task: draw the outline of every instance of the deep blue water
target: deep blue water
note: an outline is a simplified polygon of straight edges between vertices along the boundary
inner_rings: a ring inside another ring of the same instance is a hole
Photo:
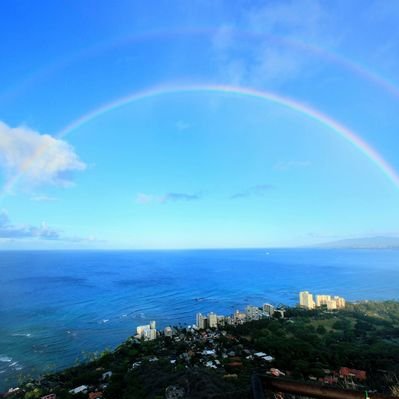
[[[114,347],[135,332],[135,327],[154,319],[161,326],[194,323],[196,311],[228,314],[249,304],[260,305],[265,302],[293,305],[297,302],[298,292],[305,289],[316,293],[337,294],[350,300],[371,299],[399,299],[399,250],[324,250],[302,249],[297,250],[234,250],[110,252],[0,252],[0,390],[15,384],[20,375],[36,375],[44,371],[57,369],[74,364],[81,354]]]

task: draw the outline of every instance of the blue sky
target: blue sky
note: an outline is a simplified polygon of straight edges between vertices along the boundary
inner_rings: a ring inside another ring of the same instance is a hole
[[[41,249],[90,248],[119,249],[254,247],[296,246],[356,237],[399,234],[399,187],[357,147],[341,137],[329,127],[294,109],[262,99],[219,92],[177,92],[146,98],[108,111],[60,137],[63,128],[87,113],[130,94],[161,86],[226,85],[275,93],[317,110],[347,127],[370,145],[395,171],[399,171],[398,145],[399,67],[399,6],[397,1],[276,1],[117,1],[54,2],[6,1],[1,2],[0,49],[2,56],[0,68],[0,249]]]

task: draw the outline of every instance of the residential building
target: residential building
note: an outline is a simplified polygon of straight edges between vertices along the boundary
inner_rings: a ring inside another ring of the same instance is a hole
[[[143,336],[145,340],[155,340],[157,336],[157,333],[156,329],[151,328],[149,329],[144,330],[144,332]]]
[[[345,299],[341,297],[337,296],[332,297],[329,295],[317,295],[316,298],[316,303],[317,307],[326,306],[328,310],[340,309],[345,307]]]
[[[137,326],[136,330],[137,334],[137,335],[140,339],[143,335],[145,330],[150,329],[150,325],[149,324],[147,325]]]
[[[83,385],[79,386],[73,389],[72,389],[68,391],[72,394],[84,393],[87,393],[88,386],[86,385]]]
[[[199,329],[203,329],[207,328],[207,317],[201,314],[202,313],[197,313],[196,318],[196,325]]]
[[[246,314],[241,312],[238,310],[236,310],[233,317],[235,323],[241,324],[246,321]]]
[[[367,376],[366,371],[363,370],[351,369],[347,367],[341,367],[339,371],[339,375],[341,378],[345,378],[350,377],[354,378],[358,380],[366,380]]]
[[[249,306],[246,307],[246,316],[248,320],[258,320],[260,316],[260,310],[258,307],[249,305]]]
[[[143,338],[146,340],[152,340],[156,339],[157,336],[156,323],[155,321],[151,321],[149,325],[138,326],[136,329],[137,333],[136,337],[139,338]]]
[[[313,295],[307,291],[302,291],[304,292],[300,292],[299,297],[300,306],[307,309],[314,309],[315,307],[315,303],[313,299]]]
[[[343,297],[335,296],[334,297],[335,302],[336,300],[337,308],[345,308],[346,303],[344,298]]]
[[[322,305],[327,305],[331,300],[331,296],[329,295],[316,295],[316,306],[319,307],[324,306]]]
[[[270,304],[266,303],[264,304],[263,305],[262,309],[264,313],[265,314],[269,316],[272,316],[274,312],[274,306]]]
[[[333,310],[337,309],[337,304],[335,300],[329,300],[331,301],[327,301],[326,305],[328,310]]]
[[[217,328],[217,315],[214,313],[212,312],[208,314],[208,327],[211,328]]]

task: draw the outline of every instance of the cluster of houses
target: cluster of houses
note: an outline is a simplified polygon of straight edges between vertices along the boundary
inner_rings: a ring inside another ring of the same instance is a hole
[[[214,329],[221,328],[227,325],[238,325],[249,321],[258,320],[262,318],[268,318],[277,314],[282,318],[284,318],[284,309],[277,309],[272,305],[266,302],[262,307],[252,306],[250,305],[246,307],[244,312],[237,310],[231,315],[226,316],[222,315],[218,315],[212,312],[208,313],[208,315],[204,315],[201,313],[196,313],[196,323],[192,327],[188,325],[188,328],[203,330],[209,328]],[[147,325],[137,326],[135,338],[147,341],[156,339],[161,332],[156,330],[156,321],[152,321]],[[174,333],[173,328],[169,326],[166,326],[163,331],[164,336],[168,337],[172,337]]]
[[[86,385],[81,385],[77,387],[70,390],[69,389],[69,393],[73,394],[73,395],[81,393],[82,394],[88,394],[88,399],[101,399],[103,396],[103,390],[105,390],[106,389],[108,385],[107,381],[112,377],[112,371],[107,371],[102,373],[101,382],[100,386],[98,387],[94,387]],[[54,398],[48,398],[51,399],[56,399],[54,395]],[[42,399],[45,397],[41,398]]]
[[[310,376],[309,379],[314,381],[318,381],[324,384],[335,385],[339,383],[344,384],[344,386],[349,387],[355,388],[359,385],[363,383],[367,379],[367,375],[366,371],[354,369],[346,367],[342,367],[338,370],[323,369],[325,376],[318,379],[315,377]]]
[[[249,305],[246,307],[244,312],[237,310],[232,315],[226,316],[222,315],[218,315],[212,312],[208,313],[208,315],[204,315],[201,313],[196,313],[196,327],[200,329],[213,328],[218,328],[223,327],[226,325],[237,325],[242,324],[249,321],[258,320],[262,318],[268,318],[274,315],[278,314],[282,318],[284,318],[284,309],[277,309],[271,304],[266,303],[261,307]]]
[[[245,349],[234,336],[230,335],[226,331],[212,328],[200,329],[196,325],[189,326],[184,330],[177,330],[169,327],[167,331],[170,335],[163,334],[169,337],[176,344],[184,342],[186,349],[182,353],[168,356],[170,364],[175,365],[181,364],[186,365],[201,365],[208,368],[215,369],[223,367],[231,371],[238,370],[242,367],[244,362],[253,361],[266,365],[273,361],[273,357],[265,353],[250,349]],[[160,359],[154,355],[145,359],[150,362],[156,362]],[[142,365],[142,361],[137,361],[131,365],[134,370]]]
[[[103,396],[103,391],[107,388],[109,379],[112,377],[112,371],[106,371],[101,374],[100,382],[97,386],[85,385],[81,385],[69,390],[69,394],[76,395],[78,394],[83,395],[87,395],[87,399],[101,399]],[[19,392],[22,390],[19,388],[9,388],[8,392],[0,396],[6,398],[11,395]],[[50,393],[40,397],[40,399],[57,399],[56,393]],[[103,369],[97,369],[97,371],[101,371]]]

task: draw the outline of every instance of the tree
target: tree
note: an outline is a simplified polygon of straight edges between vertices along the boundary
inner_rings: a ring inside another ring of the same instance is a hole
[[[327,331],[325,327],[323,325],[319,325],[316,330],[317,333],[321,335],[325,335]]]

